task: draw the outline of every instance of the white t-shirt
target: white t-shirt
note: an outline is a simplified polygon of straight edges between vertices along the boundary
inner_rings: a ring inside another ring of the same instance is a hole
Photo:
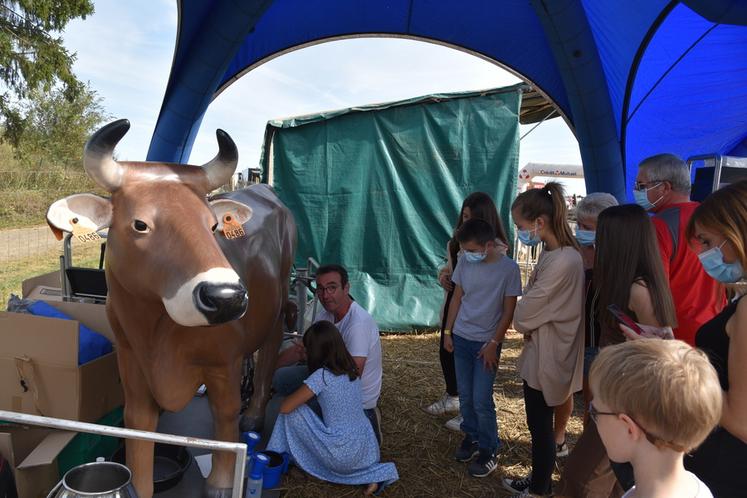
[[[334,323],[340,332],[349,353],[354,357],[365,357],[366,361],[361,378],[363,409],[371,409],[376,407],[380,394],[382,382],[382,358],[381,345],[378,326],[368,312],[354,301],[345,316],[340,321],[335,323],[333,314],[323,309],[317,315],[316,321],[326,320]]]
[[[687,470],[686,473],[694,480],[695,480],[698,486],[697,492],[694,498],[714,498],[710,490],[705,483],[704,483],[696,476]],[[634,486],[624,494],[622,498],[631,498],[635,491],[636,487]]]

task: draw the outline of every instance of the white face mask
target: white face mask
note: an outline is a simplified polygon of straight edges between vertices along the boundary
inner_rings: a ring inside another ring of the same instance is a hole
[[[481,253],[469,252],[465,252],[465,260],[470,263],[477,263],[481,262],[486,259],[487,253],[485,252]]]
[[[635,202],[647,211],[653,209],[663,198],[663,194],[657,199],[653,202],[648,201],[648,191],[661,185],[661,182],[659,182],[654,185],[648,188],[641,190],[637,190],[637,189],[633,191]]]

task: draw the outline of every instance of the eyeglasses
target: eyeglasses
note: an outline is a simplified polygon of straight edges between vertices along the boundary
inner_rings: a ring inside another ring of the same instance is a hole
[[[329,295],[336,293],[336,292],[340,287],[337,285],[329,285],[331,286],[323,287],[317,287],[315,291],[316,294],[320,295],[331,294]]]
[[[591,418],[594,422],[596,424],[597,424],[597,420],[599,415],[611,415],[616,416],[619,414],[615,412],[600,412],[594,407],[593,402],[590,402],[588,407],[588,411]]]
[[[654,188],[658,186],[663,182],[659,181],[650,181],[648,182],[635,182],[634,185],[634,190],[642,191],[646,191],[652,188]],[[647,187],[648,185],[652,185],[651,187]]]
[[[658,448],[663,447],[668,447],[680,452],[685,452],[686,448],[676,443],[662,439],[650,433],[639,423],[631,416],[627,415],[640,429],[642,431],[649,442]],[[589,414],[593,422],[598,426],[598,416],[603,415],[610,415],[615,416],[620,415],[620,413],[614,412],[600,412],[594,407],[593,402],[590,402],[588,409]]]

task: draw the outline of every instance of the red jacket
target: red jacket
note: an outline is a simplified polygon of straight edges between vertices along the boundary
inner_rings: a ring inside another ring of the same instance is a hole
[[[668,278],[676,310],[678,325],[674,330],[675,337],[694,346],[696,333],[700,326],[720,312],[726,302],[723,287],[704,271],[696,253],[691,249],[685,234],[688,221],[698,205],[697,201],[666,205],[652,217],[655,228],[665,272]]]

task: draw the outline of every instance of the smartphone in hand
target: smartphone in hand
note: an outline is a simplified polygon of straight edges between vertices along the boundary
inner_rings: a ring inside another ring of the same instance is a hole
[[[616,320],[631,329],[639,335],[643,335],[643,331],[633,319],[622,311],[618,305],[614,304],[610,304],[607,308],[610,313],[614,316]]]

